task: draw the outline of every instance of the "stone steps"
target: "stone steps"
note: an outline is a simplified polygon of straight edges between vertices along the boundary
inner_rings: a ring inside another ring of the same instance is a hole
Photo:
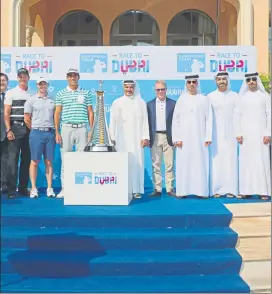
[[[250,285],[251,291],[251,292],[256,293],[271,293],[271,262],[269,261],[256,261],[252,262],[244,262],[243,266],[240,273],[241,277]],[[264,292],[264,291],[268,291],[269,292]]]
[[[236,247],[237,250],[243,258],[243,265],[240,273],[243,279],[247,282],[251,289],[251,292],[256,294],[261,293],[271,293],[271,203],[248,203],[244,204],[231,204],[226,206],[233,214],[233,218],[230,226],[234,231],[238,233],[239,238]]]
[[[262,261],[271,260],[271,237],[239,237],[238,242],[236,246],[236,248],[242,257],[244,262],[251,261]]]

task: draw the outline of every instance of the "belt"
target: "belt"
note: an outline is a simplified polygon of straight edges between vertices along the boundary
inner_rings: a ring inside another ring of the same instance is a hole
[[[22,125],[20,126],[25,126],[25,122],[23,121],[11,121],[12,125],[13,123],[15,124]]]
[[[37,130],[41,131],[48,132],[54,129],[52,128],[48,128],[44,127],[46,128],[32,128],[32,130]]]
[[[166,131],[156,131],[156,133],[162,134],[166,134]]]
[[[72,127],[73,128],[79,128],[87,126],[86,125],[86,123],[81,123],[77,124],[73,123],[63,123],[63,125]]]

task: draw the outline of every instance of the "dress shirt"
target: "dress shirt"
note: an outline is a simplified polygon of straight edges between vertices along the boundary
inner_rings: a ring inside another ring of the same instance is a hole
[[[166,131],[166,99],[162,101],[158,98],[156,98],[156,131]]]

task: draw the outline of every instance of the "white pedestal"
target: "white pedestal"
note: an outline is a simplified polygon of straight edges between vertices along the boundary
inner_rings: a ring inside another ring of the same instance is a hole
[[[64,189],[65,193],[64,202],[65,205],[128,205],[132,198],[132,194],[128,191],[132,191],[129,173],[129,154],[120,152],[68,152],[64,154]]]

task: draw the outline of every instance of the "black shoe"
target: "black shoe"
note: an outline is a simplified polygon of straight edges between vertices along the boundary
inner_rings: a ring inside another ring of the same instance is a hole
[[[7,197],[8,195],[8,199],[12,199],[16,198],[16,194],[14,193],[8,193]]]
[[[19,188],[18,191],[19,194],[23,196],[29,196],[30,194],[29,190],[26,188]]]

